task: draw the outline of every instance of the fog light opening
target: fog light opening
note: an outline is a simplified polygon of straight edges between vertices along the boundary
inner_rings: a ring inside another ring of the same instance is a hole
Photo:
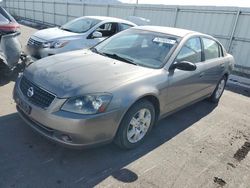
[[[72,142],[72,138],[69,136],[64,134],[62,135],[61,136],[61,140],[65,141],[66,142]]]

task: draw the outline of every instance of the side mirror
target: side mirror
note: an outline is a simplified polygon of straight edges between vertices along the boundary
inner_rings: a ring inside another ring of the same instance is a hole
[[[176,62],[171,65],[170,69],[172,70],[177,69],[187,71],[193,71],[197,69],[195,68],[197,68],[195,64],[187,61],[182,61],[180,62]]]
[[[94,31],[92,34],[92,38],[101,38],[102,37],[102,33],[98,31]]]

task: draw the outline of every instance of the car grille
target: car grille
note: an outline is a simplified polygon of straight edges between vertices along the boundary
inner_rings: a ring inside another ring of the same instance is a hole
[[[44,43],[31,38],[29,38],[28,43],[28,45],[34,45],[38,47],[41,47],[42,45]]]
[[[20,82],[20,88],[24,96],[26,96],[30,102],[40,107],[44,108],[49,107],[52,102],[55,98],[55,95],[52,94],[48,92],[43,89],[42,89],[31,82],[24,77],[23,76]],[[34,94],[32,96],[28,96],[28,89],[32,87],[33,88]]]

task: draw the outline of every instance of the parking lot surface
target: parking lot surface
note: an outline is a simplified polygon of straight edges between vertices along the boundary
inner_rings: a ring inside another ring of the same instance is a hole
[[[21,119],[16,112],[15,105],[12,99],[12,92],[15,78],[8,80],[2,79],[0,83],[0,188],[17,187],[31,188],[46,187],[118,187],[199,187],[250,187],[250,146],[250,106],[249,89],[229,85],[223,95],[219,104],[215,105],[205,101],[200,102],[170,116],[160,121],[154,128],[144,144],[136,149],[127,151],[121,150],[113,144],[91,149],[77,150],[64,148],[47,140],[30,129]],[[20,39],[24,47],[28,37],[36,30],[26,26],[22,26]]]

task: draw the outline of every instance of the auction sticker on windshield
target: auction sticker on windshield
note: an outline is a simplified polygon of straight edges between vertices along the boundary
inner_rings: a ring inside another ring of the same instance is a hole
[[[153,42],[163,43],[168,44],[172,44],[172,45],[176,43],[176,41],[171,39],[165,38],[155,37],[153,40]]]

